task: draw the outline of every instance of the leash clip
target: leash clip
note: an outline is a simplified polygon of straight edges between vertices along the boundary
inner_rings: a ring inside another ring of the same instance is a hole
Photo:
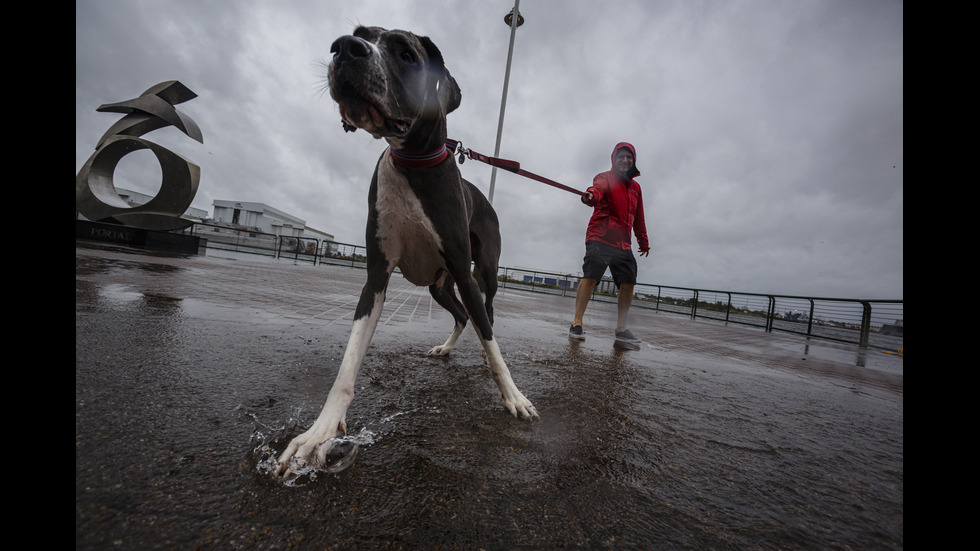
[[[470,156],[470,150],[463,147],[462,142],[457,142],[455,152],[458,157],[458,162],[461,166],[463,164],[466,158]]]

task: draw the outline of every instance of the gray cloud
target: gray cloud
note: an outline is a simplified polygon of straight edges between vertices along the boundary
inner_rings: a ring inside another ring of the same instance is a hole
[[[636,145],[653,254],[639,260],[641,282],[742,291],[868,298],[903,297],[903,3],[897,0],[836,1],[739,0],[728,2],[563,1],[525,0],[520,5],[527,22],[518,30],[500,154],[526,169],[583,190],[594,174],[608,169],[611,147],[620,140]],[[210,210],[213,199],[259,201],[292,213],[345,242],[362,244],[368,179],[384,144],[361,132],[344,134],[336,107],[321,87],[331,42],[360,23],[406,29],[432,37],[463,91],[463,106],[449,118],[450,136],[483,153],[493,154],[509,37],[502,17],[514,6],[510,0],[479,2],[365,0],[355,3],[302,0],[272,3],[247,0],[228,2],[113,0],[76,1],[76,171],[116,116],[94,112],[100,104],[132,98],[157,82],[178,78],[200,96],[181,107],[199,123],[206,138],[203,146],[165,128],[149,137],[202,166],[202,182],[194,207]],[[579,272],[589,211],[572,195],[505,172],[498,172],[493,198],[503,226],[503,265]],[[488,192],[491,168],[472,161],[462,166],[463,175]]]

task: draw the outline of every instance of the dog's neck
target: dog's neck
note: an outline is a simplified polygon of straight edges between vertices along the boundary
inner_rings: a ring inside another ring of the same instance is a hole
[[[405,140],[395,140],[386,138],[390,146],[390,157],[395,164],[409,168],[423,168],[437,165],[443,161],[449,154],[445,144],[447,136],[445,117],[432,120],[426,120],[418,121],[414,126]]]

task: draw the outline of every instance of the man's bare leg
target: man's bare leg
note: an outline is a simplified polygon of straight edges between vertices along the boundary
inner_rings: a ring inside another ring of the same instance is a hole
[[[594,290],[597,285],[597,280],[590,278],[583,278],[578,285],[575,306],[575,312],[572,325],[582,325],[584,314]]]
[[[621,332],[626,331],[628,314],[633,298],[634,284],[622,284],[619,289],[618,300],[617,298],[618,315],[616,331]]]

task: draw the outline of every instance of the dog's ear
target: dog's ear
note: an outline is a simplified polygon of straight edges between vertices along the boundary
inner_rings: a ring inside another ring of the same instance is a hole
[[[440,99],[446,107],[446,114],[453,112],[461,104],[461,91],[456,81],[450,74],[448,70],[444,68],[445,79],[439,91],[440,95]]]
[[[440,51],[428,37],[420,37],[420,40],[429,58],[429,70],[433,72],[435,77],[434,80],[436,88],[436,93],[440,106],[445,109],[446,114],[453,112],[461,104],[461,91],[458,85],[445,66],[444,60]]]

